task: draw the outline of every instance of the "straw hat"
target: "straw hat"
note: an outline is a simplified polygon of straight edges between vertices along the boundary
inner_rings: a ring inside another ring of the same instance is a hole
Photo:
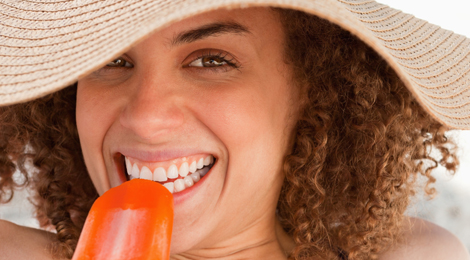
[[[369,45],[389,63],[422,106],[439,121],[454,128],[463,129],[470,129],[470,40],[463,36],[458,35],[372,0],[66,0],[0,0],[0,105],[14,104],[34,99],[56,91],[76,82],[78,78],[101,67],[150,33],[171,23],[204,12],[220,8],[239,8],[255,6],[271,6],[297,9],[327,19],[349,31]]]

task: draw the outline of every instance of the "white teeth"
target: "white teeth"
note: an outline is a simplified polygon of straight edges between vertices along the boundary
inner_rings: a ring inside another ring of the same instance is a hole
[[[171,193],[179,192],[191,187],[199,181],[204,176],[205,176],[210,169],[209,167],[203,167],[213,164],[215,158],[211,155],[204,158],[201,158],[196,161],[192,161],[190,165],[187,158],[182,158],[183,162],[179,168],[173,163],[166,172],[164,167],[160,167],[156,168],[153,173],[148,166],[142,166],[141,171],[136,163],[134,164],[125,156],[125,166],[129,175],[129,179],[133,179],[137,178],[151,180],[159,182],[165,182],[169,179],[171,181],[163,184]],[[178,179],[179,176],[183,177],[182,179]]]
[[[211,164],[211,160],[212,156],[208,156],[204,159],[203,164],[204,162],[204,166],[207,166]]]
[[[197,170],[196,161],[193,161],[189,167],[189,172],[193,173]]]
[[[179,175],[183,177],[186,177],[188,175],[189,171],[189,167],[187,162],[184,162],[181,166],[179,170]]]
[[[178,178],[178,168],[174,164],[172,165],[168,168],[167,177],[170,179],[174,179]]]
[[[190,175],[193,180],[194,183],[198,182],[200,179],[200,174],[198,172],[194,172],[196,173],[193,173]]]
[[[175,191],[178,192],[179,192],[185,189],[185,184],[184,180],[180,179],[176,180],[174,183]]]
[[[193,180],[190,176],[186,176],[184,179],[185,187],[188,188],[194,185],[194,181]]]
[[[135,178],[139,178],[140,176],[140,172],[138,167],[137,164],[134,164],[131,170],[131,176]]]
[[[140,173],[140,178],[142,179],[151,180],[153,179],[153,175],[149,168],[145,166],[143,167],[142,168],[142,169]]]
[[[155,181],[163,182],[168,180],[167,178],[165,169],[161,167],[158,168],[154,170],[153,179]]]
[[[198,169],[202,169],[204,166],[203,158],[201,158],[197,163],[197,167]]]
[[[174,184],[173,182],[169,182],[162,185],[167,188],[171,193],[174,193]]]

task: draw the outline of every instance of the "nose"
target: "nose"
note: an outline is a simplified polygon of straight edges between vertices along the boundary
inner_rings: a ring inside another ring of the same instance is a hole
[[[143,140],[152,140],[164,134],[176,129],[183,124],[184,119],[184,115],[181,109],[181,104],[177,104],[180,99],[176,88],[172,88],[170,82],[162,83],[158,83],[154,80],[142,80],[137,84],[130,86],[134,89],[130,93],[127,103],[121,113],[120,118],[121,125],[129,130]]]

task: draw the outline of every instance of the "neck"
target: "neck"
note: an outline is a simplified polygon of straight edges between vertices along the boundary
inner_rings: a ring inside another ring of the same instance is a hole
[[[233,236],[210,247],[196,249],[180,254],[171,256],[170,260],[187,260],[218,259],[222,260],[247,259],[260,259],[287,260],[287,253],[292,247],[292,241],[288,235],[283,231],[275,215],[267,219],[261,219],[249,227]]]

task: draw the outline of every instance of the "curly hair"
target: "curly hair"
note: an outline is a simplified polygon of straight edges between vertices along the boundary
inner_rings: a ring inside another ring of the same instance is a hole
[[[30,185],[33,192],[32,201],[35,207],[35,214],[41,227],[48,229],[54,228],[57,233],[57,242],[52,251],[59,257],[71,258],[88,212],[98,195],[88,174],[82,156],[75,119],[76,86],[71,86],[61,91],[31,102],[5,107],[0,107],[0,150],[0,196],[1,202],[7,202],[12,199],[16,187]],[[17,168],[25,181],[21,183],[15,182],[13,175]]]
[[[284,229],[293,237],[296,246],[289,259],[338,259],[340,254],[347,255],[349,259],[376,259],[377,255],[399,239],[401,222],[411,196],[415,193],[416,180],[419,174],[428,178],[427,194],[435,192],[428,185],[434,182],[431,172],[439,163],[453,173],[459,164],[454,151],[456,145],[444,135],[448,129],[436,121],[423,110],[386,62],[356,37],[329,22],[298,11],[277,9],[285,32],[285,60],[293,69],[292,79],[300,91],[299,103],[302,108],[293,135],[293,146],[284,163],[285,179],[278,205],[278,214]],[[34,192],[35,214],[43,228],[55,228],[58,240],[54,251],[57,256],[71,258],[90,207],[98,195],[89,177],[82,157],[75,119],[76,84],[53,94],[27,103],[0,108],[0,200],[5,203],[12,199],[15,188],[28,185]],[[13,176],[17,169],[23,177],[23,182],[17,181]],[[431,148],[437,148],[440,158],[430,156]]]
[[[286,36],[285,60],[293,67],[293,81],[299,85],[303,107],[295,132],[295,145],[284,163],[285,180],[278,205],[279,213],[283,227],[295,239],[296,247],[290,259],[338,259],[338,253],[345,255],[350,259],[374,259],[394,242],[399,241],[404,212],[409,204],[410,197],[415,194],[415,184],[418,174],[427,177],[426,193],[430,195],[435,192],[430,186],[436,179],[430,174],[440,162],[448,171],[455,172],[458,162],[455,152],[456,145],[444,135],[447,128],[435,120],[423,110],[392,69],[379,55],[351,34],[325,20],[297,11],[279,9]],[[440,151],[439,160],[429,155],[433,147]]]

